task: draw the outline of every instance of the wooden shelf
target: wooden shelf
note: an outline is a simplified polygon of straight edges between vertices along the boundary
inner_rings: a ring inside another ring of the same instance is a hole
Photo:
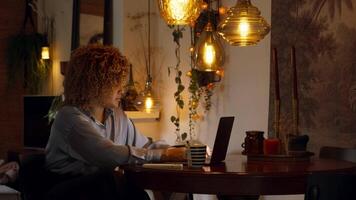
[[[133,119],[159,119],[160,116],[160,112],[158,111],[154,111],[147,113],[149,112],[137,111],[125,111],[125,112],[128,117],[128,118]]]

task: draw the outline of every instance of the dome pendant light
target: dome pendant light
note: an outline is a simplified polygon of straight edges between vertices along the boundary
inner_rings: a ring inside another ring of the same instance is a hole
[[[230,44],[236,46],[244,46],[255,45],[261,40],[268,34],[270,30],[270,26],[260,14],[261,14],[257,7],[253,6],[249,0],[237,0],[236,5],[228,10],[226,18],[219,24],[218,31],[221,36]]]
[[[195,21],[199,16],[202,9],[203,1],[204,0],[158,0],[158,4],[160,12],[161,15],[168,25],[182,25],[193,24]]]
[[[213,30],[210,20],[205,27],[196,44],[194,50],[195,65],[197,70],[202,71],[209,71],[209,72],[218,70],[223,65],[224,61],[224,52],[221,44],[220,43],[217,33]]]

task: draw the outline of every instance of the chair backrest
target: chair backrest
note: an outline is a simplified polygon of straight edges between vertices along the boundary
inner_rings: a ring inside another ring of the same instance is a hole
[[[23,200],[40,200],[44,199],[45,194],[53,185],[51,177],[49,172],[45,168],[45,153],[44,149],[40,148],[27,148],[12,150],[8,152],[8,161],[14,161],[18,162],[20,167],[19,171],[18,184],[18,189],[20,190]]]
[[[39,200],[44,199],[44,191],[48,190],[48,184],[46,180],[46,173],[44,168],[45,160],[45,154],[33,154],[31,155],[27,155],[22,157],[20,164],[20,168],[19,175],[21,192],[23,193],[23,198],[26,200],[33,200],[37,199]]]
[[[321,173],[317,173],[315,174],[311,174],[308,176],[307,189],[305,196],[305,200],[343,200],[356,199],[356,191],[354,188],[356,185],[356,174],[348,173],[350,174],[328,173],[329,174]],[[356,163],[356,149],[350,148],[345,148],[328,146],[324,146],[320,149],[319,158],[342,160]]]
[[[307,190],[305,196],[305,200],[352,200],[356,199],[356,192],[355,188],[356,184],[356,175],[354,174],[327,173],[316,173],[308,176]]]
[[[343,148],[339,147],[323,146],[320,150],[319,157],[322,158],[331,159],[342,160],[356,163],[356,149],[354,148]]]

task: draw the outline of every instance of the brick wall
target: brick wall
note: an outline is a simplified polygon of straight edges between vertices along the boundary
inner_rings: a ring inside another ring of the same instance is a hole
[[[2,0],[0,8],[0,158],[4,158],[8,149],[13,148],[17,148],[22,146],[23,114],[23,107],[22,96],[24,91],[20,82],[7,90],[7,76],[6,53],[7,44],[9,37],[18,33],[22,25],[24,16],[25,6],[25,0]]]

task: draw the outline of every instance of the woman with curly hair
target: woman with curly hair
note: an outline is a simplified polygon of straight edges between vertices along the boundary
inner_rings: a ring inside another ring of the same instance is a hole
[[[119,105],[121,94],[127,73],[129,64],[126,58],[114,47],[98,45],[88,45],[77,49],[72,53],[71,58],[64,82],[64,93],[65,99],[64,104],[57,113],[46,148],[46,169],[62,177],[70,177],[69,179],[55,186],[50,193],[50,199],[58,199],[79,198],[82,194],[81,190],[91,192],[88,199],[117,199],[112,197],[117,196],[117,191],[108,188],[115,188],[111,178],[102,179],[109,170],[110,177],[115,167],[124,164],[185,160],[185,148],[167,148],[168,145],[153,141],[139,132],[121,109]],[[138,199],[145,199],[148,195],[136,191],[132,192],[132,187],[124,186],[124,194],[118,194],[123,198],[135,199],[135,195],[139,195]],[[112,194],[104,198],[103,194],[107,195]],[[68,197],[63,195],[71,193]],[[97,183],[99,179],[101,183]],[[89,190],[94,186],[93,190]]]

